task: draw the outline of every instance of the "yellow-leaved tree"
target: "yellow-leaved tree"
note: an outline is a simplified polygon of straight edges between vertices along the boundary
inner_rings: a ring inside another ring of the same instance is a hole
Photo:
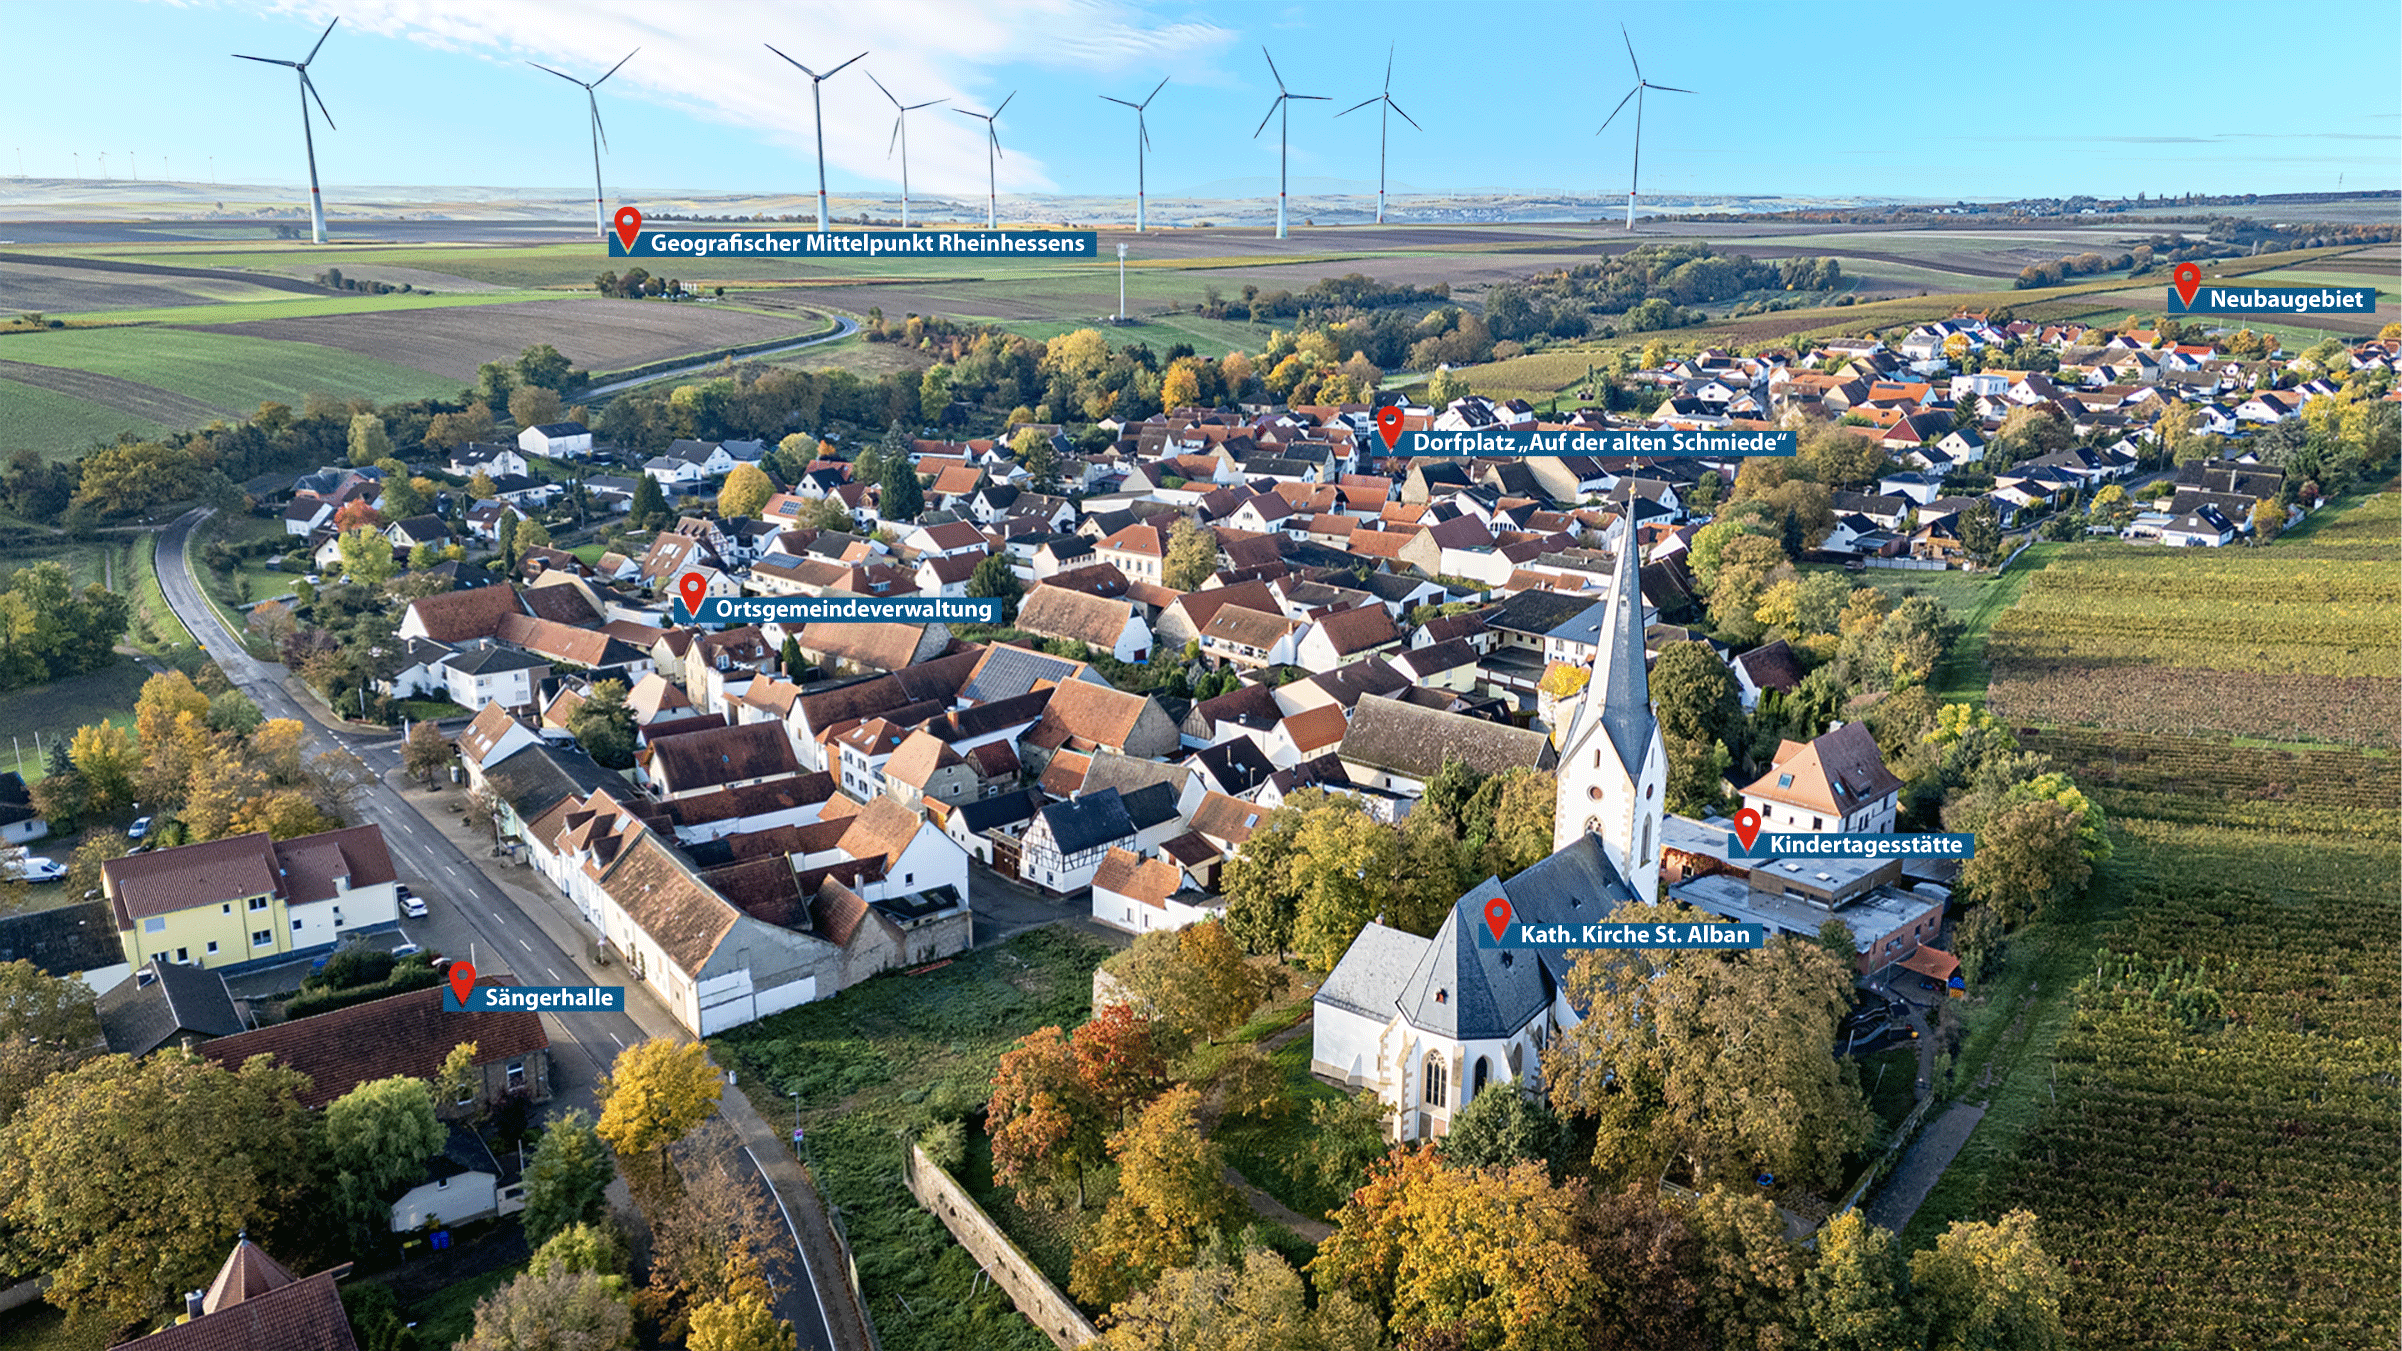
[[[603,1112],[596,1128],[632,1172],[638,1160],[651,1171],[651,1180],[664,1180],[670,1168],[669,1149],[712,1113],[723,1092],[722,1078],[700,1043],[681,1045],[663,1038],[654,1038],[622,1051],[597,1086]]]

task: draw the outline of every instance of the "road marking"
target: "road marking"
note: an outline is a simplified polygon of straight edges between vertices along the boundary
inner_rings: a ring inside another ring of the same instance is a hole
[[[491,913],[496,922],[505,922],[498,911],[495,908]]]
[[[448,864],[444,865],[446,872],[455,877],[458,876],[456,868]]]
[[[812,1304],[817,1308],[826,1337],[825,1345],[830,1348],[836,1345],[830,1326],[830,1317],[819,1289],[807,1251],[780,1193],[766,1174],[755,1152],[746,1144],[742,1149],[751,1159],[762,1183],[776,1201],[779,1211],[784,1217],[802,1263]]]
[[[560,979],[554,970],[546,966],[545,971],[548,976],[555,981]]]
[[[613,1042],[615,1042],[622,1051],[625,1047],[625,1044],[613,1031],[610,1035]]]
[[[520,937],[519,940],[522,948],[529,952],[533,951],[528,943]]]

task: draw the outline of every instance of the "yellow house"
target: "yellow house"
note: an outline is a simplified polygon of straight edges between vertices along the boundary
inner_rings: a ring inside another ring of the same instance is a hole
[[[343,933],[397,922],[396,875],[379,826],[365,825],[277,842],[262,832],[110,860],[102,869],[102,890],[114,914],[126,959],[138,969],[154,958],[215,969],[263,964],[334,947]]]

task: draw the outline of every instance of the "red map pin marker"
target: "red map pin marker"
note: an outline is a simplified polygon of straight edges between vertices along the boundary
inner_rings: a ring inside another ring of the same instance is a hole
[[[696,616],[699,604],[705,598],[707,587],[706,579],[696,571],[683,574],[679,582],[679,591],[689,612]]]
[[[2193,303],[2201,282],[2201,271],[2198,265],[2189,262],[2177,265],[2173,272],[2174,289],[2184,304],[2190,308]]]
[[[1745,850],[1752,848],[1762,829],[1762,818],[1756,809],[1745,807],[1734,815],[1735,833]]]
[[[1511,919],[1512,909],[1508,901],[1501,897],[1494,897],[1485,904],[1483,911],[1486,922],[1497,943],[1503,938]]]
[[[1399,406],[1389,404],[1377,411],[1375,421],[1379,433],[1390,452],[1395,446],[1403,428],[1404,414]]]
[[[642,216],[639,210],[629,205],[622,207],[615,213],[614,224],[616,232],[624,248],[631,251],[642,226]]]
[[[447,979],[452,992],[462,1008],[466,1005],[476,977],[475,969],[471,963],[464,961],[453,961],[447,969]]]

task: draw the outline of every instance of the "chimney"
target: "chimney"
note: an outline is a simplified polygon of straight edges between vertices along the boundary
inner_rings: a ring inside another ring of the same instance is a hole
[[[204,1304],[205,1292],[199,1289],[194,1289],[186,1293],[184,1300],[187,1319],[198,1319],[204,1315]]]

